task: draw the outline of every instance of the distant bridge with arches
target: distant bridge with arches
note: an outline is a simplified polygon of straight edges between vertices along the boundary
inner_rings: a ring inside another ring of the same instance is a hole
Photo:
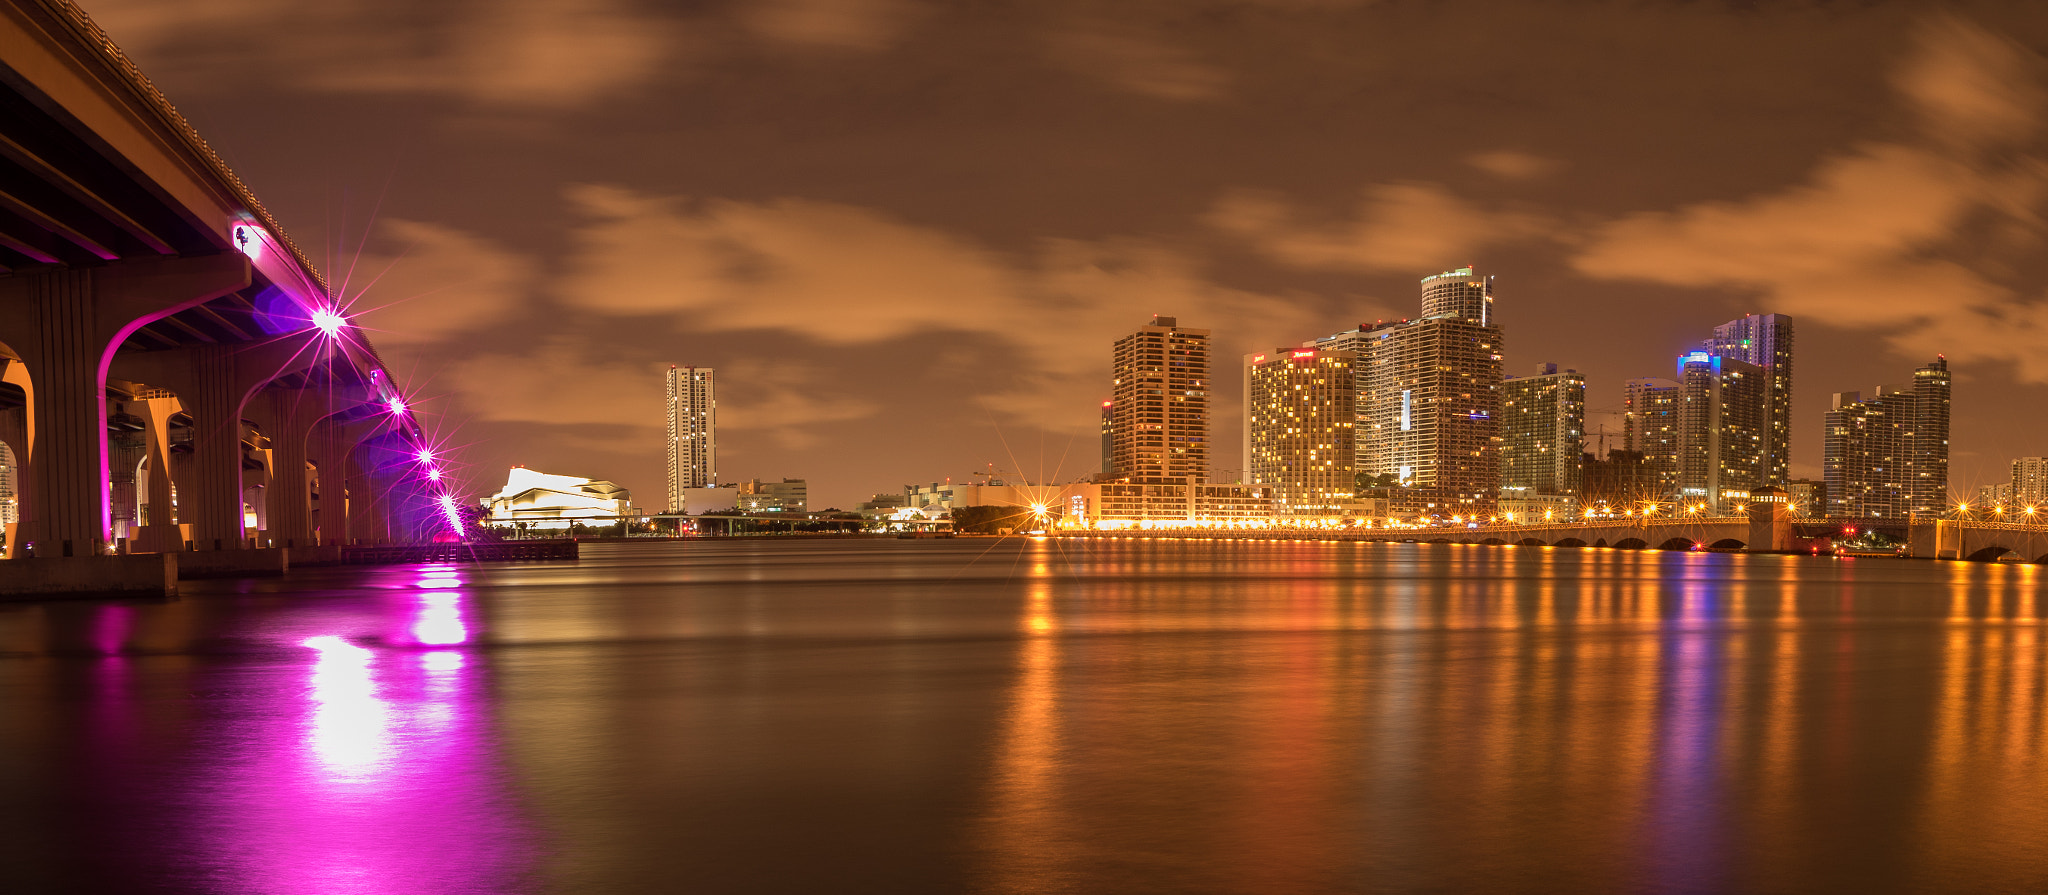
[[[1780,506],[1741,516],[1600,519],[1572,522],[1432,528],[1333,528],[1276,526],[1258,529],[1159,528],[1142,532],[1061,532],[1063,536],[1194,538],[1248,540],[1322,540],[1474,544],[1498,546],[1680,550],[1713,550],[1790,553],[1829,552],[1844,535],[1878,530],[1902,542],[1904,557],[1972,561],[2016,561],[2048,563],[2048,524],[2002,523],[1960,519],[1858,520],[1805,520],[1788,517]]]

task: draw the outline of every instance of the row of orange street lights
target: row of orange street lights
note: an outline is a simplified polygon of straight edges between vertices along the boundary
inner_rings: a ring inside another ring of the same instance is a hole
[[[2027,505],[2020,508],[2014,508],[2009,512],[2016,518],[2023,517],[2030,521],[2042,514],[2045,510],[2034,505]],[[1971,508],[1967,502],[1958,502],[1955,507],[1955,511],[1957,519],[1968,519]],[[1998,505],[1988,510],[1981,509],[1976,512],[2002,517],[2008,515],[2008,508],[2003,505]]]

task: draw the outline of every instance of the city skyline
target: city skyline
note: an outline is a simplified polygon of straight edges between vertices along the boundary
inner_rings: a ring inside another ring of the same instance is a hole
[[[1671,356],[1722,322],[1765,309],[1801,319],[1791,477],[1818,478],[1826,397],[1949,353],[1967,396],[1955,409],[1952,479],[1960,489],[2005,479],[2011,458],[2043,453],[2048,423],[1996,408],[2048,400],[2048,362],[2033,306],[2042,238],[2023,207],[2041,151],[2040,56],[2048,25],[2005,4],[1954,5],[1945,17],[1897,3],[1846,10],[1617,9],[1345,6],[1235,7],[1212,18],[1176,16],[1144,4],[1093,13],[1022,5],[996,15],[915,3],[786,4],[834,15],[766,17],[589,4],[565,30],[515,16],[483,29],[467,7],[418,11],[435,34],[520,33],[493,66],[452,37],[444,53],[371,39],[389,10],[353,0],[310,10],[203,10],[172,18],[141,2],[92,4],[93,16],[222,150],[318,263],[362,298],[381,350],[461,432],[467,468],[579,468],[655,493],[662,483],[657,373],[680,356],[732,375],[720,435],[729,478],[807,476],[819,505],[847,505],[882,487],[987,463],[1080,473],[1092,469],[1103,343],[1154,312],[1216,329],[1215,355],[1233,358],[1368,320],[1411,316],[1413,276],[1474,261],[1501,277],[1508,371],[1556,360],[1586,375],[1589,439],[1618,434],[1622,380],[1668,370]],[[1242,468],[1236,411],[1212,417],[1216,470]],[[1437,67],[1429,55],[1446,41],[1486,48],[1484,65]],[[1221,377],[1218,407],[1242,407],[1238,377]],[[548,68],[558,58],[593,60],[571,77]],[[1654,36],[1610,53],[1612,33]],[[945,426],[904,426],[939,408]],[[1745,78],[1724,77],[1729,58],[1745,59]]]

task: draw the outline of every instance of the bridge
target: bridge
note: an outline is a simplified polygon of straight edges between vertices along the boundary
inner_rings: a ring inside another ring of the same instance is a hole
[[[1704,549],[1755,552],[1829,552],[1847,529],[1884,531],[1902,541],[1906,557],[1947,560],[2048,562],[2048,524],[2003,523],[1965,519],[1854,520],[1806,520],[1789,517],[1783,505],[1756,505],[1746,516],[1629,517],[1572,522],[1399,529],[1351,527],[1335,528],[1278,525],[1262,528],[1161,527],[1143,531],[1060,531],[1060,536],[1283,540],[1402,541],[1540,547],[1684,550]]]
[[[415,540],[445,530],[453,509],[420,426],[366,334],[338,306],[324,278],[252,193],[142,73],[69,0],[0,0],[0,315],[0,441],[12,454],[17,495],[0,562],[0,595],[93,591],[173,592],[179,576],[281,572],[293,562],[337,561],[340,545]]]

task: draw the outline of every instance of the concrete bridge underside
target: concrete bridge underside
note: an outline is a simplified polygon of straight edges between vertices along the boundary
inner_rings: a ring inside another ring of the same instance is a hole
[[[67,0],[0,0],[0,257],[0,442],[11,451],[17,496],[0,571],[0,594],[75,590],[168,592],[179,570],[283,568],[282,552],[393,536],[387,510],[402,499],[375,490],[396,480],[369,467],[407,453],[386,443],[422,441],[381,360],[362,331],[338,316],[325,282],[243,183],[98,28]],[[182,554],[168,563],[119,557],[135,553]]]

